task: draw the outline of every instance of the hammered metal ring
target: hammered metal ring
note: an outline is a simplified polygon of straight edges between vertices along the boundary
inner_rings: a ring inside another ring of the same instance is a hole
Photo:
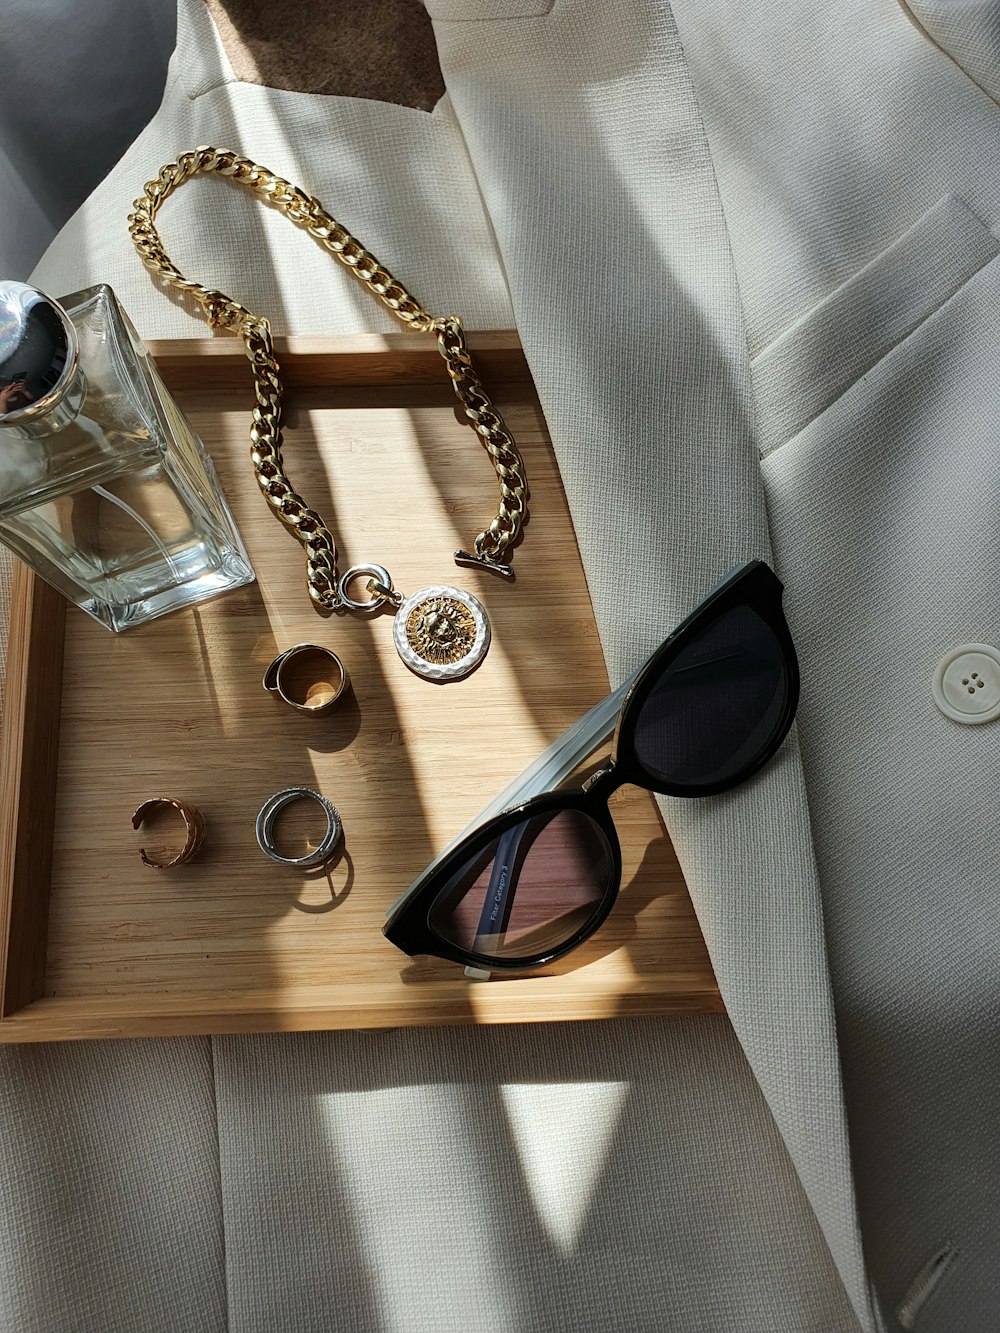
[[[258,844],[262,852],[273,861],[279,864],[306,869],[321,867],[330,861],[342,835],[343,829],[339,813],[334,805],[328,799],[312,789],[298,787],[281,790],[269,797],[260,810],[256,823],[256,835]],[[327,825],[326,833],[318,847],[301,857],[289,857],[279,852],[274,842],[273,829],[276,817],[286,806],[300,799],[309,799],[320,805],[326,815]]]
[[[349,676],[344,664],[337,654],[319,645],[303,643],[281,652],[270,664],[263,677],[263,688],[277,697],[297,711],[312,716],[319,716],[331,711],[343,697],[349,685]]]
[[[146,800],[137,808],[132,817],[132,827],[137,830],[149,814],[164,807],[177,810],[182,816],[186,831],[186,839],[181,851],[171,858],[161,861],[150,858],[144,848],[140,848],[140,856],[144,865],[158,869],[168,869],[181,865],[195,856],[203,843],[205,832],[205,821],[199,810],[190,803],[174,798],[158,797]]]

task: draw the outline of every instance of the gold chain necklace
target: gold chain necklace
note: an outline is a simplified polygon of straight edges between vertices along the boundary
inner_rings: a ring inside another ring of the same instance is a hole
[[[467,347],[461,319],[455,315],[437,318],[428,313],[382,264],[324,209],[319,201],[263,167],[230,151],[205,146],[180,155],[147,184],[129,216],[129,232],[145,266],[200,303],[211,326],[228,328],[242,336],[254,376],[256,398],[251,427],[251,456],[257,480],[273,512],[306,549],[309,596],[320,611],[376,609],[388,601],[397,607],[393,638],[402,659],[415,671],[434,680],[457,679],[477,666],[489,646],[490,628],[482,604],[468,592],[440,584],[404,598],[393,589],[388,572],[380,564],[356,564],[338,577],[336,540],[323,520],[290,485],[282,457],[282,385],[268,322],[225,295],[185,277],[167,255],[154,222],[160,206],[183,182],[202,172],[214,172],[245,185],[317,239],[367,290],[409,328],[433,333],[466,416],[488,453],[501,486],[497,515],[475,539],[475,553],[455,551],[456,563],[481,566],[509,578],[514,576],[504,557],[519,535],[527,510],[527,486],[522,458],[500,414],[480,383]],[[347,591],[354,579],[367,575],[370,600],[353,599]]]

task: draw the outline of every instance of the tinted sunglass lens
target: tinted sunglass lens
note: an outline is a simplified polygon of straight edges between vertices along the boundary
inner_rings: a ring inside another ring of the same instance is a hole
[[[430,927],[444,942],[485,957],[510,960],[540,957],[557,950],[575,936],[595,916],[607,890],[613,871],[614,859],[606,833],[593,819],[578,810],[564,809],[533,816],[501,834],[456,870],[433,903],[428,918]]]
[[[634,744],[638,761],[654,780],[681,786],[705,786],[724,783],[747,770],[768,748],[785,717],[789,682],[784,650],[772,628],[752,607],[737,605],[710,621],[669,664],[640,709],[635,729]]]

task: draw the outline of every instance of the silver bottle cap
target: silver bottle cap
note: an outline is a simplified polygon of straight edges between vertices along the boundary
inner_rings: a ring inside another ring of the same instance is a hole
[[[11,426],[25,428],[57,408],[75,377],[79,353],[76,330],[62,307],[42,292],[22,282],[0,280],[0,428]]]

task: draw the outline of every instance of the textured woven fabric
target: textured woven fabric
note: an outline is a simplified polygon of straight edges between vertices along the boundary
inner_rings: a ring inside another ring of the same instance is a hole
[[[994,0],[900,0],[932,40],[996,103],[1000,99],[1000,9]]]
[[[0,1048],[0,1327],[9,1333],[219,1333],[227,1327],[218,1146],[210,1046],[207,1039]]]
[[[847,1333],[856,1328],[821,1235],[787,1166],[787,1153],[726,1019],[704,1017],[570,1025],[216,1040],[231,1329],[236,1333],[347,1330],[357,1333],[515,1333],[626,1329],[642,1333]]]
[[[996,234],[1000,225],[1000,109],[970,80],[973,50],[988,60],[996,5],[926,4],[912,7],[941,19],[938,48],[893,0],[831,6],[674,2],[714,158],[755,358],[753,373],[771,528],[805,681],[798,721],[821,877],[863,1231],[869,1265],[887,1312],[903,1310],[905,1326],[934,1333],[991,1333],[997,1326],[1000,1186],[996,1163],[998,1043],[996,877],[1000,840],[983,801],[998,779],[997,723],[972,728],[943,717],[934,705],[930,683],[940,658],[965,642],[998,642],[998,366]],[[953,1256],[925,1300],[916,1278],[944,1250]]]
[[[996,725],[962,726],[942,715],[932,701],[931,680],[939,659],[962,642],[995,642],[1000,616],[1000,544],[997,534],[1000,452],[995,445],[996,371],[1000,350],[1000,261],[994,259],[838,401],[764,463],[779,563],[800,573],[789,589],[789,620],[815,689],[799,720],[824,883],[855,1156],[870,1263],[887,1305],[897,1307],[922,1262],[948,1244],[959,1253],[916,1327],[934,1332],[994,1329],[1000,1294],[1000,1188],[995,1163],[997,1073],[1000,1063],[995,967],[1000,945],[995,896],[1000,839],[985,800],[1000,780]],[[858,616],[873,581],[879,588],[878,608]]]
[[[0,690],[5,677],[6,659],[6,648],[8,637],[10,605],[10,583],[13,566],[13,556],[6,547],[0,546]]]
[[[617,679],[642,660],[705,589],[736,561],[768,554],[767,524],[751,426],[749,368],[729,250],[710,160],[676,32],[663,5],[563,3],[542,20],[472,25],[460,0],[447,5],[459,22],[437,22],[444,72],[504,255],[519,329],[551,430],[612,676]],[[666,815],[733,1023],[773,1111],[862,1321],[870,1318],[854,1212],[818,891],[802,774],[793,739],[764,773],[738,790],[707,801],[665,803]]]
[[[997,216],[997,181],[988,156],[997,139],[1000,111],[910,19],[898,0],[849,0],[836,6],[744,0],[676,0],[675,11],[711,148],[738,275],[750,350],[755,354],[897,240],[934,203],[951,193],[989,223]]]
[[[773,340],[753,361],[753,383],[758,415],[758,443],[762,457],[791,439],[881,360],[888,350],[904,340],[990,259],[1000,253],[1000,242],[961,201],[950,195],[935,205],[884,252]]]

